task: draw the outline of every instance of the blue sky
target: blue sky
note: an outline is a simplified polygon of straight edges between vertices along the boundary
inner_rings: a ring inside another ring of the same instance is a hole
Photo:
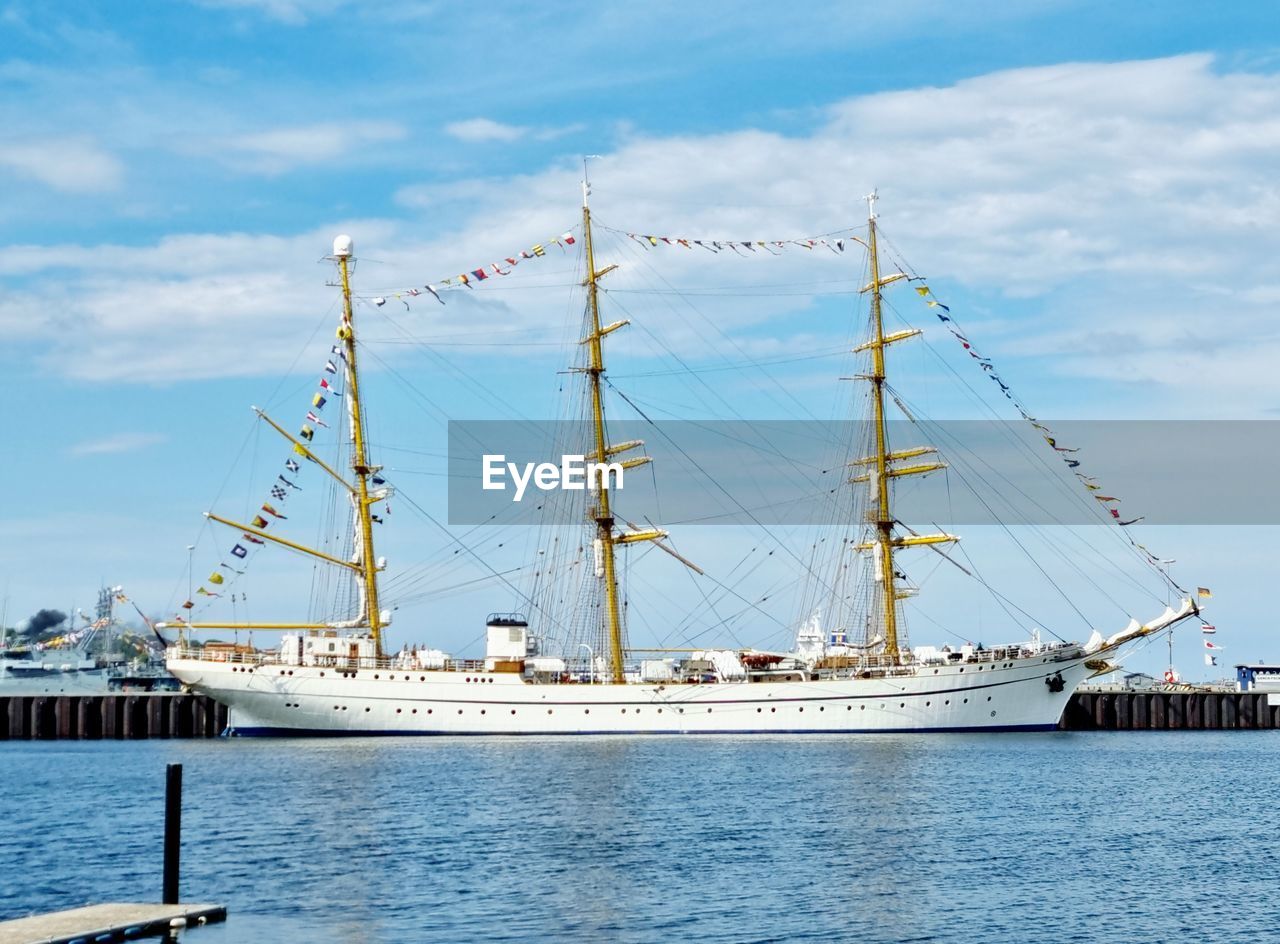
[[[0,582],[11,622],[43,606],[87,605],[101,580],[125,584],[149,613],[166,613],[186,596],[187,544],[199,571],[216,566],[220,543],[198,516],[217,502],[241,508],[269,482],[266,441],[247,410],[257,403],[289,420],[307,400],[335,317],[329,270],[317,264],[336,231],[352,232],[362,259],[357,286],[369,294],[422,283],[498,259],[576,225],[581,156],[595,153],[593,204],[602,223],[624,230],[755,239],[812,235],[860,225],[863,194],[879,186],[885,230],[996,358],[1025,401],[1042,416],[1074,418],[1271,418],[1280,409],[1276,157],[1280,136],[1280,42],[1267,4],[905,3],[878,11],[841,3],[807,5],[802,16],[775,4],[489,5],[267,0],[157,4],[0,2],[0,316],[6,384]],[[602,249],[624,263],[614,299],[638,325],[611,348],[613,371],[634,395],[697,415],[778,415],[781,384],[818,416],[834,415],[839,350],[852,331],[836,300],[764,291],[730,296],[725,285],[794,285],[850,278],[836,260],[639,257],[624,240],[602,236]],[[556,372],[571,356],[573,258],[551,255],[520,281],[427,305],[368,309],[372,395],[393,373],[413,385],[406,405],[380,402],[378,443],[417,451],[383,454],[424,505],[443,511],[440,471],[444,418],[549,418],[561,414]],[[1263,619],[1273,528],[1149,530],[1183,582],[1211,586],[1227,659],[1280,656]],[[472,640],[496,589],[407,605],[395,632],[459,650]],[[768,370],[715,373],[716,398],[686,381],[642,375],[671,364],[668,347],[698,366],[721,362],[727,345],[736,357],[781,360]],[[293,612],[292,558],[261,558],[252,598],[265,618]],[[400,518],[385,538],[394,566],[427,557],[441,539]],[[936,413],[964,416],[965,404],[928,385],[926,354],[905,354],[900,366]],[[696,316],[660,296],[624,292],[659,280],[698,292]],[[684,540],[712,562],[734,557],[707,528]],[[687,577],[655,567],[656,591],[678,598]],[[1179,663],[1202,674],[1194,638]],[[433,341],[430,351],[390,343],[408,335]],[[927,327],[928,313],[904,300],[902,313]],[[1187,463],[1220,462],[1188,446]],[[1106,456],[1089,458],[1105,481]]]

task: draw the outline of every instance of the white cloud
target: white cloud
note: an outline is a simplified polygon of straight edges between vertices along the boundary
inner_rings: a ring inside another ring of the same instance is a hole
[[[1280,148],[1280,77],[1215,71],[1212,58],[1198,55],[1140,62],[1066,65],[995,73],[948,86],[860,96],[832,105],[812,133],[794,136],[749,129],[724,134],[650,137],[629,133],[592,168],[596,217],[605,225],[698,238],[786,238],[856,226],[866,216],[862,195],[879,186],[884,230],[943,291],[964,292],[973,303],[969,323],[986,328],[988,351],[1054,363],[1054,371],[1164,385],[1170,408],[1209,409],[1247,381],[1280,397],[1280,376],[1260,365],[1280,358],[1280,329],[1271,328],[1270,308],[1280,281],[1280,186],[1273,181],[1270,155]],[[284,339],[332,302],[310,269],[337,226],[282,238],[248,234],[175,236],[146,247],[25,246],[0,252],[0,270],[26,282],[0,304],[0,326],[56,348],[53,361],[81,376],[138,377],[114,365],[152,359],[175,377],[266,370],[281,364]],[[381,265],[358,273],[359,283],[375,291],[414,285],[495,261],[574,225],[580,170],[574,160],[535,173],[403,187],[398,201],[464,222],[448,233],[381,219],[345,223]],[[813,300],[776,289],[698,296],[690,290],[709,287],[798,285],[857,278],[846,258],[789,253],[776,259],[743,259],[673,250],[649,252],[602,228],[599,252],[627,264],[608,281],[616,303],[644,306],[646,326],[673,348],[707,343],[704,315],[728,332],[766,327],[789,348],[793,337],[812,331]],[[576,282],[575,258],[552,255],[476,292],[457,293],[438,314],[437,331],[466,330],[483,308],[514,328],[562,323],[562,294],[515,287]],[[239,153],[279,165],[349,153],[359,136],[386,140],[398,126],[365,126],[354,139],[332,124],[236,138]],[[627,291],[659,282],[681,288],[684,296],[629,296]],[[1230,371],[1233,357],[1254,370]]]
[[[582,130],[585,126],[580,123],[558,127],[535,127],[513,125],[501,123],[485,118],[479,117],[445,124],[444,130],[446,134],[458,140],[470,143],[512,142],[526,138],[542,141],[551,141]]]
[[[0,165],[8,168],[20,176],[36,180],[55,190],[67,193],[92,193],[117,189],[121,181],[123,172],[120,162],[89,138],[72,136],[9,141],[0,143]]]
[[[517,140],[525,136],[530,129],[524,127],[504,124],[485,118],[475,118],[447,124],[444,129],[446,134],[459,140],[470,142],[489,142],[493,141],[508,142]]]
[[[329,15],[348,3],[348,0],[196,0],[198,5],[214,9],[254,12],[288,25],[303,25],[310,19]]]
[[[94,455],[113,454],[131,452],[166,441],[166,437],[160,434],[136,432],[124,432],[101,438],[78,443],[67,449],[70,455],[80,457]]]
[[[227,137],[208,143],[204,148],[212,150],[228,163],[240,169],[271,175],[282,173],[299,166],[329,162],[345,157],[362,148],[400,140],[406,136],[406,129],[398,123],[374,121],[344,123],[332,122],[285,128]]]

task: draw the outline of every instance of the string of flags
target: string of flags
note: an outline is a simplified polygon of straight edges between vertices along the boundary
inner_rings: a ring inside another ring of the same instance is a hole
[[[545,257],[549,246],[557,246],[563,254],[568,246],[573,246],[577,241],[572,229],[558,236],[506,256],[499,262],[493,262],[462,273],[391,293],[387,296],[374,296],[367,299],[376,307],[381,307],[387,303],[388,297],[400,301],[409,310],[409,300],[429,295],[441,304],[445,304],[442,292],[464,288],[473,289],[475,284],[496,277],[506,276],[517,266],[525,262]]]
[[[1122,501],[1118,496],[1102,494],[1103,488],[1094,477],[1080,470],[1083,462],[1076,457],[1080,449],[1061,444],[1051,428],[1042,423],[1025,408],[1002,378],[991,358],[982,355],[958,326],[949,306],[940,301],[920,277],[912,277],[909,281],[922,283],[915,286],[915,291],[933,311],[942,324],[976,363],[987,377],[998,386],[1002,394],[1060,458],[1094,500],[1104,507],[1112,520],[1120,527],[1129,543],[1177,589],[1185,593],[1169,576],[1164,566],[1172,562],[1158,557],[1128,533],[1127,528],[1144,520],[1145,516],[1137,516],[1126,519],[1119,508],[1107,506]],[[1208,590],[1199,587],[1202,596],[1208,596]]]
[[[303,488],[295,481],[303,467],[298,458],[310,460],[309,453],[300,445],[295,445],[268,491],[268,496],[250,522],[250,527],[260,532],[266,530],[274,521],[287,520],[288,516],[281,511],[290,496]],[[316,426],[328,428],[329,424],[320,417],[329,400],[342,397],[334,382],[341,364],[346,365],[346,352],[340,344],[334,344],[328,353],[298,437],[307,442],[313,441]],[[219,599],[229,586],[228,581],[246,572],[223,560],[194,593],[196,598]],[[251,548],[267,542],[251,531],[245,531],[228,550],[230,557],[238,563],[247,561]],[[197,605],[195,600],[189,599],[182,604],[182,610],[191,611]]]
[[[640,234],[627,232],[623,234],[647,250],[664,246],[681,247],[692,250],[695,246],[716,253],[730,251],[741,255],[763,251],[776,256],[791,246],[811,251],[823,248],[828,249],[834,253],[843,253],[847,240],[843,238],[830,239],[823,237],[775,240],[720,240],[692,239],[681,237]]]

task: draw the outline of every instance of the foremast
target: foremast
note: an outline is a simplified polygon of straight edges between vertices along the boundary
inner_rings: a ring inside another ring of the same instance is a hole
[[[611,265],[596,271],[589,202],[589,185],[584,173],[583,188],[583,224],[586,273],[584,284],[587,290],[587,335],[579,342],[588,348],[587,366],[583,369],[588,379],[593,430],[593,456],[598,469],[602,469],[616,455],[644,445],[638,440],[611,445],[607,441],[603,389],[605,369],[602,342],[603,337],[630,323],[624,320],[602,326],[600,314],[598,280],[616,267]],[[598,575],[603,583],[605,610],[603,616],[610,652],[610,678],[613,683],[625,682],[625,648],[617,576],[616,545],[659,540],[667,533],[658,529],[625,532],[617,531],[604,472],[595,479],[594,498],[588,515],[595,524],[595,551],[598,556]],[[639,456],[618,463],[624,470],[651,462],[650,456]]]
[[[870,482],[874,508],[868,513],[868,523],[875,526],[874,540],[859,544],[857,550],[874,552],[874,581],[878,588],[884,639],[883,653],[893,662],[899,662],[901,649],[898,612],[899,595],[896,589],[897,572],[894,562],[894,552],[897,548],[945,543],[959,540],[951,534],[896,535],[891,499],[891,479],[904,476],[924,474],[946,468],[941,461],[902,466],[898,461],[936,453],[932,447],[917,447],[895,452],[890,449],[884,399],[886,379],[885,349],[888,345],[921,334],[920,329],[910,329],[885,335],[883,322],[882,293],[885,286],[906,277],[900,272],[882,278],[880,272],[875,207],[877,196],[874,192],[867,197],[869,210],[867,247],[869,252],[870,282],[862,291],[870,294],[872,337],[853,351],[855,352],[872,351],[872,372],[862,377],[871,384],[872,416],[875,449],[872,455],[855,460],[853,464],[868,467],[870,471],[853,477],[852,482]]]

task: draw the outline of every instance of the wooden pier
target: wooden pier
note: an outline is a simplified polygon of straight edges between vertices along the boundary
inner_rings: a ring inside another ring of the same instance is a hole
[[[38,915],[0,922],[0,944],[71,944],[124,941],[169,934],[170,930],[224,921],[226,917],[226,907],[204,904],[169,905],[118,903],[87,906],[44,915]]]
[[[1140,731],[1155,730],[1228,730],[1280,728],[1280,693],[1246,692],[1215,690],[1165,690],[1135,691],[1086,689],[1076,692],[1069,702],[1059,725],[1060,730],[1079,731],[1108,730]]]
[[[204,695],[161,692],[147,693],[117,693],[62,695],[0,695],[0,740],[69,740],[179,738],[209,738],[219,736],[227,725],[227,708]]]
[[[218,737],[227,726],[227,708],[204,695],[174,693],[0,696],[0,740],[190,739]],[[1155,690],[1151,691],[1081,690],[1073,695],[1058,726],[1063,731],[1117,730],[1197,730],[1280,729],[1280,694],[1210,690]]]

